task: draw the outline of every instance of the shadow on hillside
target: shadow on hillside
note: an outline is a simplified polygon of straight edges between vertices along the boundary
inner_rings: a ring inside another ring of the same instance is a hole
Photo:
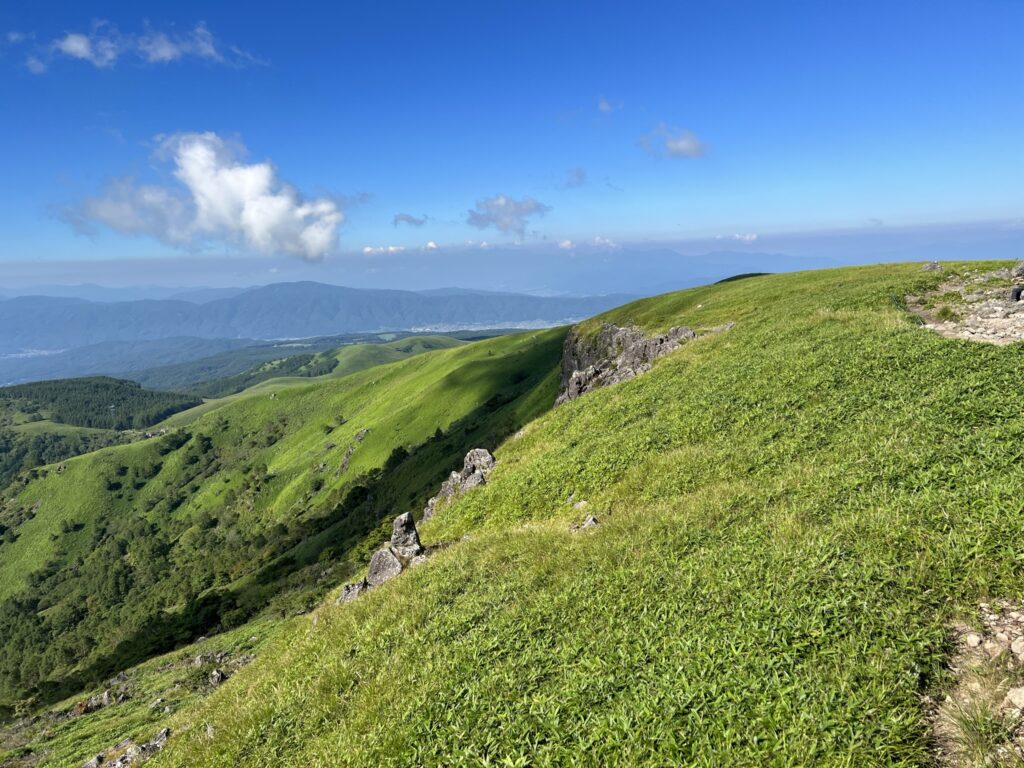
[[[36,695],[39,704],[48,704],[95,685],[120,671],[189,643],[199,637],[239,626],[278,602],[278,616],[304,612],[364,565],[390,532],[389,519],[410,508],[418,514],[451,470],[461,467],[464,454],[474,447],[493,448],[554,405],[563,336],[557,335],[522,353],[522,361],[510,370],[487,371],[487,365],[476,363],[457,373],[462,382],[489,379],[487,391],[496,393],[472,412],[416,446],[396,448],[384,465],[355,479],[338,502],[326,505],[326,513],[303,520],[295,535],[289,537],[288,550],[249,575],[239,587],[208,592],[188,601],[180,612],[155,615],[130,637],[75,675],[41,684]]]

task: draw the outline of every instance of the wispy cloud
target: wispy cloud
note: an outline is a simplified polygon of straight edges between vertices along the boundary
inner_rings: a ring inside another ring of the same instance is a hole
[[[66,220],[81,231],[96,222],[121,233],[153,236],[174,246],[195,247],[211,243],[227,244],[260,254],[286,254],[317,261],[336,248],[339,227],[344,221],[344,214],[336,201],[326,198],[307,199],[279,179],[271,162],[245,163],[238,159],[246,152],[241,145],[233,144],[212,133],[184,133],[159,138],[155,160],[171,165],[174,185],[141,184],[131,177],[112,180],[102,194],[85,199],[79,206],[63,211]]]
[[[569,188],[576,188],[584,185],[587,180],[587,173],[585,169],[581,167],[575,167],[569,169],[566,174],[565,186]]]
[[[504,234],[514,233],[523,236],[529,218],[543,215],[552,209],[550,207],[528,196],[518,200],[499,194],[492,197],[478,200],[474,208],[468,211],[467,223],[480,229],[493,228]]]
[[[411,214],[405,213],[396,213],[393,218],[393,226],[397,228],[400,224],[404,224],[415,227],[421,227],[427,222],[427,216],[417,217]]]
[[[47,71],[54,58],[66,58],[87,62],[100,69],[110,69],[124,56],[130,56],[149,64],[166,64],[190,58],[231,66],[264,63],[251,54],[237,47],[220,43],[202,21],[186,32],[154,30],[148,26],[142,34],[125,34],[108,22],[99,21],[94,23],[89,31],[70,31],[42,46],[38,46],[25,60],[26,67],[35,74],[42,74]],[[24,33],[8,33],[20,35],[18,42],[30,38]]]
[[[678,158],[694,158],[703,156],[709,148],[698,137],[688,130],[668,126],[663,122],[659,122],[650,133],[642,137],[639,141],[640,146],[648,153],[654,155],[665,155]]]
[[[575,249],[576,245],[573,241],[568,239],[563,239],[558,244],[558,249],[570,251]]]
[[[750,244],[756,242],[759,236],[755,233],[736,233],[738,234],[726,235],[719,235],[714,239],[721,240],[730,240],[746,244]]]
[[[623,108],[622,103],[612,103],[602,95],[598,100],[597,107],[598,111],[603,114],[609,114]]]

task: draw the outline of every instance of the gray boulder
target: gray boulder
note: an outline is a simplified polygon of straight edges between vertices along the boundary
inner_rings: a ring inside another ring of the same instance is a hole
[[[1011,269],[1011,277],[1015,279],[1024,279],[1024,261],[1022,261]]]
[[[393,523],[393,530],[390,545],[392,552],[403,560],[408,560],[422,553],[423,550],[411,512],[407,512],[396,517]]]
[[[921,271],[941,271],[943,268],[941,264],[934,261],[932,261],[927,263],[922,266]]]
[[[380,585],[399,575],[403,568],[401,560],[387,547],[376,552],[371,559],[366,580],[368,586],[372,588]]]
[[[422,519],[426,521],[431,519],[440,503],[473,488],[486,484],[487,478],[497,463],[495,458],[488,450],[481,448],[476,448],[469,451],[464,458],[464,463],[461,471],[453,471],[442,484],[437,494],[429,500],[423,512]]]

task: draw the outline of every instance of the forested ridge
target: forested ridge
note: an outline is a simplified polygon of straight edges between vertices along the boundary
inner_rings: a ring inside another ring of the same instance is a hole
[[[83,427],[120,430],[146,428],[177,412],[202,403],[198,397],[144,389],[134,382],[100,376],[36,382],[0,388],[0,426],[16,424],[20,416],[25,421],[36,421],[48,418],[55,422]]]

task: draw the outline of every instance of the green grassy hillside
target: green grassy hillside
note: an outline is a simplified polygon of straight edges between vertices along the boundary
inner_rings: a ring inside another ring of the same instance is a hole
[[[463,342],[447,336],[412,336],[389,342],[348,345],[326,351],[292,356],[267,361],[236,375],[199,383],[190,390],[204,397],[218,398],[237,393],[256,384],[272,379],[277,380],[286,378],[292,381],[328,375],[338,378],[377,365],[400,360],[423,352],[457,346]]]
[[[31,695],[38,702],[57,699],[116,671],[204,633],[237,626],[267,607],[277,616],[308,610],[326,592],[366,561],[395,512],[420,504],[473,444],[494,445],[551,406],[556,385],[554,374],[565,329],[498,338],[421,355],[338,378],[262,384],[234,401],[189,418],[186,425],[163,436],[86,455],[40,471],[8,488],[0,514],[0,704],[10,705]],[[422,339],[397,354],[422,350]]]
[[[592,393],[540,416],[501,446],[491,480],[421,526],[426,542],[453,542],[424,565],[344,606],[326,602],[315,614],[282,624],[259,659],[202,703],[171,718],[176,733],[154,766],[621,765],[921,765],[931,760],[920,695],[942,690],[949,620],[968,615],[983,595],[1018,596],[1024,587],[1021,546],[1024,430],[1022,344],[998,347],[941,338],[917,326],[902,308],[902,296],[934,287],[945,277],[907,264],[756,277],[638,302],[601,317],[658,331],[679,323],[706,328],[733,320],[735,328],[688,343],[638,379]],[[592,512],[599,526],[573,534],[567,527]],[[459,392],[465,373],[437,392]]]

